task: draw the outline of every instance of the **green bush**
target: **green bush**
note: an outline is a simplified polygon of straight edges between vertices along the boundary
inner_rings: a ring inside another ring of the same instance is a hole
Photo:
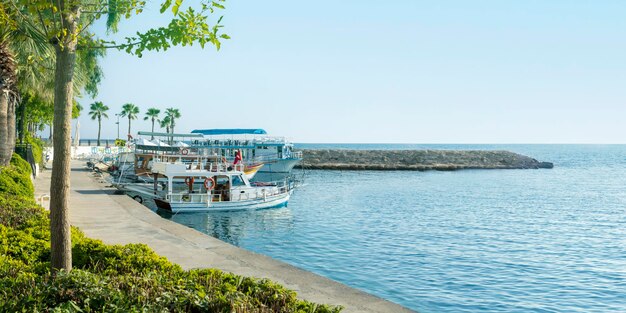
[[[18,277],[12,281],[0,279],[0,287],[10,287],[14,292],[6,295],[0,306],[0,311],[19,311],[25,308],[32,312],[54,310],[93,312],[221,312],[338,312],[338,308],[319,306],[306,302],[297,300],[293,297],[260,298],[237,285],[232,285],[227,281],[233,278],[240,282],[244,280],[233,275],[214,270],[163,272],[149,273],[143,276],[123,275],[106,276],[74,268],[71,272],[59,272],[55,278],[48,274],[37,276],[15,273]],[[254,289],[265,290],[270,294],[283,293],[282,289],[276,289],[272,286],[260,285]]]
[[[179,266],[171,263],[165,258],[158,255],[147,246],[143,244],[113,245],[105,245],[101,241],[88,238],[84,238],[78,242],[74,243],[72,250],[73,256],[73,265],[78,268],[104,273],[111,275],[136,274],[144,274],[155,271],[181,271]]]
[[[30,226],[30,223],[37,220],[47,220],[47,214],[44,209],[36,205],[35,201],[31,198],[4,193],[0,198],[0,224],[9,227],[21,229]],[[2,179],[2,175],[0,172],[0,180]]]
[[[14,167],[15,170],[24,175],[29,175],[29,177],[32,173],[31,167],[29,163],[25,160],[18,154],[14,152],[10,161],[10,165]]]
[[[45,143],[41,139],[33,137],[29,135],[30,136],[26,136],[26,143],[30,144],[35,162],[41,166],[43,166],[43,149],[45,145]]]
[[[0,167],[0,194],[5,195],[24,196],[22,197],[33,198],[34,196],[34,188],[30,176],[31,172],[30,167],[27,162],[23,160],[20,156],[14,153],[9,166],[4,167]]]
[[[160,256],[144,244],[106,245],[101,241],[88,238],[77,228],[72,227],[73,270],[52,275],[50,271],[50,238],[48,213],[33,202],[33,193],[29,175],[31,167],[25,167],[23,160],[17,159],[0,171],[0,211],[0,312],[198,312],[339,312],[342,308],[320,305],[297,299],[296,293],[270,281],[240,276],[214,269],[184,270]]]

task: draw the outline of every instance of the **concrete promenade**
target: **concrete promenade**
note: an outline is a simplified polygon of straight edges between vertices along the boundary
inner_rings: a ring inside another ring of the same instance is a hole
[[[108,184],[85,169],[83,161],[73,161],[71,180],[71,223],[82,230],[88,237],[100,239],[108,244],[144,243],[163,256],[187,269],[196,268],[216,268],[240,275],[267,278],[297,292],[299,298],[319,303],[345,306],[344,312],[412,312],[406,308],[315,274],[308,272],[274,259],[236,247],[187,227],[162,218],[152,211],[128,197],[123,195],[114,195],[112,189],[106,187]],[[49,194],[50,171],[45,169],[35,181],[36,198],[44,194]]]

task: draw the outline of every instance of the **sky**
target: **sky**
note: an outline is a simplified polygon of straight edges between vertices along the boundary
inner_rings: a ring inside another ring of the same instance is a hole
[[[274,135],[287,137],[296,142],[325,143],[626,143],[626,1],[538,0],[512,1],[491,0],[387,1],[272,1],[226,1],[226,9],[222,10],[224,30],[232,39],[223,41],[220,52],[208,45],[203,51],[199,46],[174,48],[164,52],[149,52],[140,58],[111,50],[101,62],[105,77],[96,98],[78,99],[86,108],[95,100],[110,106],[109,119],[103,121],[103,138],[116,138],[116,116],[123,104],[130,102],[140,106],[141,120],[133,121],[133,133],[151,128],[142,117],[147,108],[179,108],[183,117],[177,122],[176,133],[205,128],[262,128]],[[158,1],[152,1],[144,14],[121,22],[117,37],[167,23],[172,16],[159,14]],[[80,118],[81,138],[96,138],[97,124],[85,113]],[[120,135],[126,134],[128,120],[121,119]],[[94,31],[106,37],[102,25],[95,25]]]

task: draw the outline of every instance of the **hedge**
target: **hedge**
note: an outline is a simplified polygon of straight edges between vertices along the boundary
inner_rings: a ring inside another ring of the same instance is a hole
[[[38,165],[43,166],[43,150],[45,145],[44,141],[39,138],[33,137],[31,135],[27,135],[29,136],[26,136],[26,142],[31,145],[31,147],[35,163],[40,164]]]
[[[33,201],[33,185],[30,180],[30,167],[16,155],[10,166],[0,169],[0,312],[171,312],[339,312],[341,307],[321,305],[298,299],[296,293],[268,280],[240,276],[215,269],[202,269],[185,271],[179,266],[158,255],[145,244],[107,245],[98,240],[86,237],[79,229],[72,227],[73,270],[69,272],[59,272],[54,275],[50,272],[50,238],[48,213]]]

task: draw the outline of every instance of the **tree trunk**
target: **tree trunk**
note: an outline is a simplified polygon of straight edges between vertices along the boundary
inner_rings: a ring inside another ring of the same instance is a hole
[[[128,120],[128,140],[130,140],[131,136],[131,119],[129,115]]]
[[[16,143],[16,102],[19,100],[15,97],[10,97],[8,102],[7,119],[7,144],[10,152],[9,157],[9,162]]]
[[[8,118],[9,94],[8,90],[0,90],[0,166],[5,166],[9,164],[10,160],[11,151],[8,144]]]
[[[8,50],[7,42],[3,41],[0,45],[0,166],[4,166],[9,164],[12,155],[15,142],[15,106],[18,96],[16,85],[17,81],[16,63],[12,53]]]
[[[173,119],[172,122],[170,129],[171,133],[174,134],[174,128]],[[173,142],[173,136],[169,138],[169,144],[172,144]]]
[[[71,118],[73,99],[73,78],[76,59],[76,34],[78,18],[78,8],[75,8],[76,12],[70,12],[62,14],[62,21],[68,30],[66,36],[62,37],[63,46],[55,45],[56,56],[55,79],[54,110],[54,138],[53,142],[54,154],[53,167],[51,179],[50,202],[51,250],[51,266],[53,270],[71,270],[72,266],[71,243],[71,232],[69,218],[70,164],[71,134]],[[61,2],[61,12],[65,3]]]
[[[20,116],[18,127],[19,140],[21,144],[23,144],[26,128],[26,120],[25,122],[26,116],[26,101],[22,100],[19,108]]]
[[[97,145],[100,146],[101,130],[101,118],[99,115],[98,120],[98,130]]]
[[[154,128],[155,120],[154,118],[150,119],[152,120],[152,133],[154,133]],[[154,135],[151,135],[151,140],[155,139],[154,138]]]

